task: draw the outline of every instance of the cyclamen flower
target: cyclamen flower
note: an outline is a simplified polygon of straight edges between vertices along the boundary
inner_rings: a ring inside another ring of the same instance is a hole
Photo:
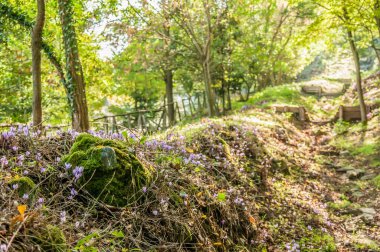
[[[0,244],[0,252],[6,252],[7,250],[7,245],[5,244]]]
[[[24,135],[27,136],[29,135],[29,128],[27,126],[23,128]]]
[[[73,196],[73,197],[77,195],[79,193],[73,188],[71,188],[70,191],[71,196]]]
[[[65,163],[65,170],[69,170],[72,166],[70,163]]]
[[[83,174],[83,172],[84,168],[80,166],[78,166],[73,170],[73,174],[75,178],[75,180],[78,180]]]
[[[39,198],[37,202],[40,204],[43,204],[44,202],[44,198]]]
[[[60,214],[60,220],[62,223],[66,222],[66,212],[64,211],[63,210]]]
[[[9,162],[8,161],[6,157],[4,155],[0,160],[2,166],[7,166]]]

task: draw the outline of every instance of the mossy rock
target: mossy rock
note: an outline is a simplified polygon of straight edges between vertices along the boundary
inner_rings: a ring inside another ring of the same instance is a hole
[[[9,181],[8,183],[12,188],[12,186],[17,184],[18,186],[18,188],[16,189],[19,196],[19,197],[23,197],[25,193],[29,195],[29,199],[32,200],[34,199],[37,191],[36,186],[36,185],[33,181],[33,180],[28,177],[18,177],[20,178],[15,178]]]
[[[59,227],[51,225],[47,225],[45,229],[40,232],[37,237],[38,240],[37,243],[40,244],[42,250],[44,251],[61,252],[68,251],[68,247],[65,236],[61,229]]]
[[[85,133],[78,136],[68,155],[63,158],[63,162],[72,164],[72,170],[77,166],[82,166],[84,169],[83,175],[78,182],[92,195],[102,201],[108,204],[118,206],[124,206],[136,199],[141,189],[151,181],[153,173],[151,167],[145,167],[134,154],[130,145],[125,142],[117,140],[105,140]]]

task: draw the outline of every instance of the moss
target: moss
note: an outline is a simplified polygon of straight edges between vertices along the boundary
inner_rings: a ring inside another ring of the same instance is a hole
[[[380,175],[376,176],[373,180],[373,183],[375,186],[376,187],[379,189],[380,189]]]
[[[152,169],[144,166],[132,152],[131,146],[124,142],[116,140],[106,140],[87,134],[81,134],[77,138],[68,155],[63,158],[63,162],[72,164],[73,169],[77,166],[84,167],[83,175],[78,182],[92,195],[102,201],[111,205],[122,206],[126,205],[136,198],[142,187],[148,184],[152,178]]]
[[[17,184],[17,192],[20,198],[21,197],[25,194],[28,194],[30,198],[34,198],[34,196],[36,192],[36,185],[33,181],[33,180],[28,177],[18,177],[20,178],[15,178],[9,181],[8,185],[12,186]]]
[[[59,252],[68,251],[68,246],[66,242],[66,238],[64,234],[59,227],[51,225],[47,225],[45,229],[41,232],[39,234],[37,238],[40,245],[43,251],[50,251]]]
[[[363,144],[363,145],[352,150],[352,154],[355,155],[361,155],[368,156],[376,154],[376,153],[378,149],[378,144],[372,143],[368,143],[370,144]]]
[[[349,207],[353,204],[351,202],[345,199],[341,200],[343,201],[335,202],[328,202],[328,206],[332,209],[337,210],[344,209]]]
[[[337,251],[336,245],[333,237],[326,233],[318,231],[319,230],[313,230],[313,231],[310,237],[305,237],[301,238],[300,243],[301,248],[303,248],[308,249],[304,251],[319,251],[330,252]]]

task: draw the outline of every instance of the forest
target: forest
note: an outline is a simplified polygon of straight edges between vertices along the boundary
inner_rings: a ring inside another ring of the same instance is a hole
[[[0,0],[0,252],[27,251],[254,251],[260,252],[281,251],[380,251],[380,0]]]

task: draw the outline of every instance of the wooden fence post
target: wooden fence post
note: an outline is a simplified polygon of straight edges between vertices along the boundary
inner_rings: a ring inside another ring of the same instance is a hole
[[[176,108],[178,115],[179,121],[181,121],[182,120],[180,111],[179,106],[177,101],[176,104]]]
[[[343,105],[340,105],[339,108],[339,119],[342,120],[343,120],[344,116],[344,109]]]
[[[119,133],[118,130],[118,128],[116,118],[114,115],[112,118],[112,133]]]
[[[127,116],[127,125],[130,130],[131,128],[131,117],[129,113]]]
[[[182,99],[182,104],[185,118],[187,116],[186,109],[184,101],[184,99]]]
[[[200,93],[197,93],[197,98],[198,108],[198,112],[201,112],[202,109],[201,104],[200,97]]]
[[[166,129],[167,127],[167,119],[166,121],[167,117],[166,107],[165,106],[162,113],[163,123],[163,127],[161,128]]]
[[[104,129],[106,134],[108,134],[108,129],[109,131],[108,124],[108,119],[106,116],[104,119]]]

